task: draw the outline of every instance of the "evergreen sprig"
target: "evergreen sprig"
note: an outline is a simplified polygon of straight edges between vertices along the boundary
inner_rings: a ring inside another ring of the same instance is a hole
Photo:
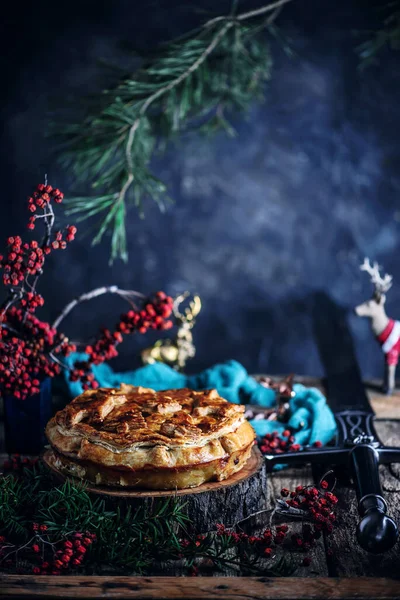
[[[167,200],[165,184],[151,172],[150,161],[155,152],[165,146],[165,142],[186,131],[195,129],[204,133],[210,133],[221,129],[233,134],[227,115],[236,110],[246,110],[256,98],[262,98],[265,83],[271,76],[272,58],[265,31],[275,32],[272,25],[282,6],[292,0],[278,0],[251,12],[213,18],[198,30],[178,40],[163,46],[148,59],[143,59],[142,67],[134,73],[126,76],[113,88],[106,91],[89,104],[86,114],[81,122],[63,125],[57,122],[57,135],[61,135],[64,150],[61,157],[63,166],[71,169],[77,180],[90,185],[94,195],[74,197],[69,203],[69,214],[75,215],[75,220],[97,219],[97,231],[93,239],[94,244],[99,243],[107,231],[111,230],[111,261],[118,257],[127,260],[125,219],[128,204],[134,204],[142,215],[145,198],[152,198],[163,211]]]
[[[91,554],[92,563],[96,565],[98,571],[104,571],[106,564],[113,570],[141,572],[147,567],[151,566],[156,556],[177,556],[180,547],[176,531],[188,523],[182,507],[174,500],[160,500],[151,506],[143,505],[135,510],[128,506],[109,509],[103,498],[94,498],[87,493],[85,485],[68,479],[60,485],[56,486],[39,462],[36,467],[23,469],[21,476],[8,475],[0,478],[0,533],[18,542],[24,543],[32,536],[32,522],[46,525],[48,533],[59,538],[75,531],[90,531],[96,534],[98,542],[93,547]]]
[[[14,555],[19,569],[23,566],[24,556],[28,560],[26,568],[32,570],[29,556],[32,552],[33,523],[41,533],[36,543],[45,543],[47,550],[58,547],[78,531],[95,534],[96,542],[91,545],[82,567],[86,573],[109,574],[147,574],[153,572],[158,564],[160,572],[168,564],[171,568],[174,563],[185,570],[194,572],[206,559],[214,569],[223,571],[228,568],[244,574],[262,574],[268,576],[287,576],[293,574],[296,567],[290,556],[282,556],[275,560],[266,561],[253,544],[246,542],[239,545],[227,530],[222,535],[212,531],[204,535],[197,535],[187,517],[184,505],[175,498],[158,500],[135,508],[124,502],[112,506],[102,498],[88,494],[84,484],[68,479],[63,483],[57,485],[41,462],[34,466],[24,467],[17,475],[13,474],[0,477],[0,533],[7,549],[6,555],[0,552],[0,571],[3,567],[2,560]]]

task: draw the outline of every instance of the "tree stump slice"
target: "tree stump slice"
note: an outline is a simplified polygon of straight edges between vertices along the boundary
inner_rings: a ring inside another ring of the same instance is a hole
[[[194,529],[201,533],[215,529],[215,523],[222,523],[227,526],[232,526],[256,512],[267,508],[268,499],[267,482],[267,472],[265,462],[257,447],[253,447],[250,457],[244,467],[237,473],[225,480],[217,482],[207,482],[197,487],[179,490],[162,490],[158,491],[150,490],[122,489],[88,485],[86,489],[91,494],[103,497],[111,505],[127,503],[132,506],[136,507],[143,505],[151,506],[159,499],[170,499],[175,498],[189,518]],[[53,464],[53,454],[51,450],[47,450],[42,457],[43,462],[55,477],[59,480],[65,481],[66,477]]]

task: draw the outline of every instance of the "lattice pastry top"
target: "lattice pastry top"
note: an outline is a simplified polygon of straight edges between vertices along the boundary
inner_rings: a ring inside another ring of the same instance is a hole
[[[165,445],[169,447],[202,446],[237,429],[244,420],[244,406],[229,403],[218,395],[217,390],[197,391],[182,389],[156,392],[150,389],[122,384],[120,389],[101,388],[84,392],[55,415],[53,424],[64,435],[78,436],[92,442],[124,450],[128,448],[159,445]]]

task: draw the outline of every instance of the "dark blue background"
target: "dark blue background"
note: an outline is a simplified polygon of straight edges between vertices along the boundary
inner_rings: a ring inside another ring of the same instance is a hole
[[[398,54],[383,52],[379,66],[359,73],[353,31],[378,24],[377,10],[361,0],[296,0],[282,12],[279,23],[291,41],[296,57],[290,58],[274,45],[275,67],[264,105],[255,103],[247,117],[236,115],[232,119],[238,135],[232,140],[222,134],[210,140],[195,136],[185,137],[154,162],[154,172],[166,181],[175,202],[163,216],[151,202],[146,203],[146,219],[140,221],[133,208],[128,215],[129,264],[108,265],[108,241],[92,249],[81,225],[77,241],[50,261],[40,288],[47,301],[42,317],[54,318],[61,307],[74,295],[106,283],[142,290],[166,289],[172,294],[187,289],[200,293],[204,306],[194,333],[198,352],[190,367],[194,371],[230,357],[241,361],[250,371],[317,375],[323,372],[313,334],[313,313],[317,293],[324,290],[333,302],[349,310],[349,324],[364,377],[381,375],[382,353],[371,337],[368,322],[352,316],[349,309],[370,295],[369,279],[357,269],[365,254],[380,261],[396,280],[387,302],[389,315],[400,316],[400,265],[398,260],[400,223],[398,134],[400,113]],[[67,98],[101,88],[107,77],[96,62],[99,58],[127,63],[120,42],[147,49],[209,17],[192,8],[227,12],[228,2],[123,1],[99,1],[42,2],[7,5],[2,26],[2,110],[3,132],[1,140],[1,238],[24,231],[26,196],[47,171],[51,183],[70,194],[74,191],[72,177],[56,166],[52,144],[44,139],[49,111]],[[123,307],[114,299],[78,309],[64,327],[75,338],[89,337],[100,324],[112,324]],[[151,340],[139,338],[128,343],[115,365],[124,369],[137,364],[137,351]],[[241,0],[242,10],[263,4]]]

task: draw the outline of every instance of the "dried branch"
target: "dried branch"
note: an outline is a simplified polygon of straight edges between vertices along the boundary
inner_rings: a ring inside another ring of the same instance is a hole
[[[293,0],[278,0],[274,2],[267,5],[251,11],[234,16],[231,17],[219,16],[208,21],[204,24],[204,28],[213,26],[217,23],[230,18],[238,21],[242,21],[253,18],[258,17],[267,13],[273,11],[282,7]]]
[[[79,304],[93,299],[105,294],[117,294],[124,298],[135,296],[143,298],[146,297],[138,292],[125,290],[119,288],[115,285],[112,286],[104,286],[94,289],[89,292],[85,293],[74,299],[69,303],[68,303],[55,320],[52,325],[52,329],[57,329],[61,323],[75,307]]]

